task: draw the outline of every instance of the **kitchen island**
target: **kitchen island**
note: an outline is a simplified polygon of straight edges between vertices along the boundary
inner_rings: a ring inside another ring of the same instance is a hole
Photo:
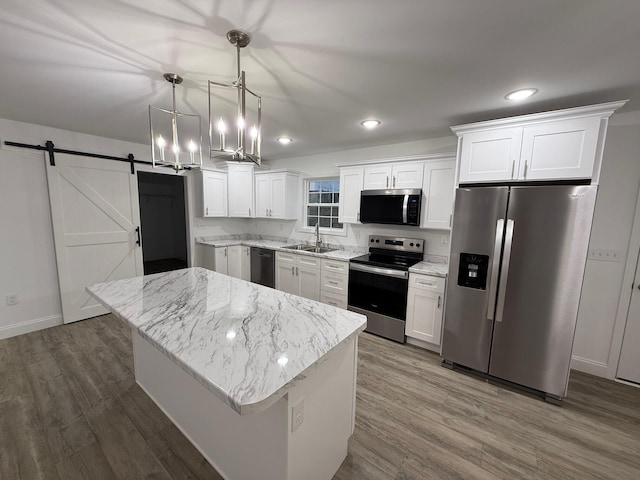
[[[200,268],[192,268],[94,285],[86,290],[132,328],[136,381],[224,478],[265,480],[330,479],[346,457],[348,440],[354,429],[357,352],[357,338],[366,326],[367,317]]]

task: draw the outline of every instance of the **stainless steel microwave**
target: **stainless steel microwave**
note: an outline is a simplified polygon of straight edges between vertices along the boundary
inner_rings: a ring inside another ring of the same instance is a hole
[[[401,225],[411,225],[418,226],[420,223],[420,212],[422,200],[422,189],[382,189],[380,190],[364,190],[361,192],[360,211],[360,221],[363,223],[371,223]]]

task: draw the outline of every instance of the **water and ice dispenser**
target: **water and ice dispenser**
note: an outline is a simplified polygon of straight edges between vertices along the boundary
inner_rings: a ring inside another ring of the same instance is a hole
[[[489,260],[490,256],[470,253],[461,253],[460,256],[457,284],[460,286],[477,289],[486,290],[487,277]]]

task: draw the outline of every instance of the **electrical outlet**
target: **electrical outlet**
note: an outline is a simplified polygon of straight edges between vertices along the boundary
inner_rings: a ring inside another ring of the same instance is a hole
[[[19,300],[18,295],[14,294],[10,294],[5,296],[6,305],[9,306],[19,305]]]
[[[448,245],[449,241],[449,237],[446,235],[442,235],[440,241],[442,246],[443,245]]]
[[[297,404],[292,407],[292,432],[298,429],[302,424],[304,420],[304,399],[300,399]]]
[[[589,252],[588,258],[592,260],[604,261],[613,262],[620,262],[623,260],[624,254],[622,251],[615,250],[599,249],[590,249]]]

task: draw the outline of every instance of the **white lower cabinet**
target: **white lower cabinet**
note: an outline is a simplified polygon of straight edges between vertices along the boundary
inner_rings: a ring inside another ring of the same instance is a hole
[[[250,247],[239,245],[224,247],[215,247],[207,245],[199,245],[199,256],[198,265],[216,272],[225,274],[248,281],[250,281]]]
[[[348,278],[349,266],[348,262],[326,259],[322,259],[321,266],[321,272],[320,301],[324,303],[345,309],[347,308],[348,292]]]
[[[421,274],[410,273],[407,304],[406,325],[405,334],[409,337],[428,342],[436,346],[440,346],[442,326],[445,284],[445,279]]]
[[[276,289],[318,301],[320,297],[320,258],[283,252],[276,252]]]

